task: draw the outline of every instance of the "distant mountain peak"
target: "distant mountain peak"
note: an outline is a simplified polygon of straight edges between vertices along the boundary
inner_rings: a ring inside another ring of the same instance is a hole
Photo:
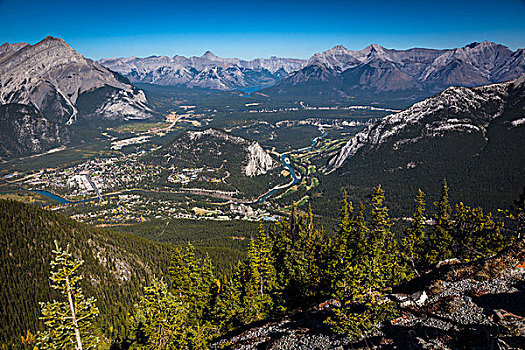
[[[283,77],[303,67],[306,62],[305,60],[272,57],[268,58],[257,58],[249,61],[237,58],[224,58],[217,56],[210,51],[206,51],[202,56],[194,56],[188,57],[176,55],[171,58],[164,56],[152,56],[145,58],[120,58],[116,60],[102,59],[98,61],[102,65],[127,77],[132,82],[142,82],[160,85],[178,85],[190,87],[197,87],[221,90],[232,90],[244,87],[255,86],[272,86]]]
[[[384,47],[381,46],[377,44],[373,43],[374,44],[371,44],[367,47],[370,48],[372,51],[372,49],[378,51],[384,51]]]
[[[215,54],[208,50],[209,51],[207,51],[200,57],[204,58],[209,59],[215,59],[219,57],[215,55]]]
[[[35,46],[45,44],[49,44],[53,43],[62,45],[66,47],[71,48],[71,46],[65,42],[62,38],[59,38],[51,36],[48,36],[33,46]]]
[[[502,45],[491,42],[486,40],[482,42],[473,42],[465,46],[465,48],[474,48],[480,46],[502,46]]]
[[[342,45],[337,45],[332,48],[327,51],[350,51],[347,48]]]

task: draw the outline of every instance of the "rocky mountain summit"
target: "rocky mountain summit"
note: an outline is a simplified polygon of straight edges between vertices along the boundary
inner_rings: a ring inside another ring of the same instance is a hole
[[[300,59],[272,57],[268,58],[259,58],[249,61],[236,58],[221,58],[208,51],[200,57],[194,56],[190,57],[178,56],[171,57],[163,56],[152,56],[144,58],[133,57],[125,58],[107,58],[97,61],[102,65],[129,78],[131,82],[148,83],[167,86],[174,85],[222,90],[233,90],[247,87],[270,86],[278,82],[281,78],[302,67],[306,61]]]
[[[525,49],[513,51],[502,45],[486,41],[481,43],[473,43],[461,48],[442,50],[419,48],[404,50],[387,49],[376,44],[370,45],[362,50],[354,51],[339,45],[327,51],[313,55],[308,61],[305,67],[289,75],[272,88],[264,91],[270,94],[297,94],[301,91],[310,90],[310,94],[329,96],[352,96],[357,93],[370,92],[379,92],[383,93],[402,92],[406,95],[427,96],[441,91],[451,86],[476,86],[500,82],[516,78],[525,73]]]
[[[441,349],[522,349],[525,344],[525,253],[525,242],[523,239],[499,254],[486,260],[472,263],[463,263],[453,260],[441,262],[421,276],[395,288],[392,294],[387,295],[387,300],[394,300],[400,309],[397,317],[380,325],[378,329],[371,331],[359,339],[353,339],[333,333],[323,322],[332,314],[332,310],[341,306],[337,300],[330,300],[308,309],[302,313],[287,316],[267,322],[252,325],[216,341],[210,348],[244,350],[257,349]]]
[[[0,61],[0,104],[18,103],[33,106],[43,113],[46,118],[71,124],[79,117],[87,118],[98,117],[110,119],[122,118],[127,119],[142,119],[150,116],[146,98],[143,92],[135,88],[125,80],[103,67],[79,54],[61,39],[48,37],[35,45],[19,44],[6,44],[2,45]],[[94,94],[105,89],[104,97],[97,101],[92,101],[94,105],[91,109],[85,107],[89,94]]]
[[[51,148],[68,142],[70,138],[68,126],[79,121],[100,121],[104,120],[119,121],[150,118],[152,113],[144,93],[130,84],[126,79],[79,54],[61,39],[48,37],[34,45],[23,43],[12,44],[6,43],[0,46],[0,105],[2,109],[2,119],[11,121],[5,123],[2,132],[7,136],[2,141],[1,148],[7,150],[0,156],[5,157],[43,152]],[[17,147],[9,149],[8,144],[17,144]],[[28,132],[32,137],[27,138]],[[23,123],[27,127],[20,127]]]

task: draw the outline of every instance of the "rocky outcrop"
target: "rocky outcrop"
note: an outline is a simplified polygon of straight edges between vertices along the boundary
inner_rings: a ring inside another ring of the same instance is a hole
[[[47,119],[33,107],[19,104],[0,105],[0,161],[9,159],[15,157],[25,156],[37,153],[41,153],[68,143],[71,137],[71,133],[60,125]]]
[[[248,176],[253,176],[267,173],[270,170],[276,167],[277,163],[273,159],[257,142],[253,142],[250,146],[248,146],[247,164],[244,169],[244,173]]]
[[[496,256],[480,262],[468,263],[441,264],[421,276],[395,288],[395,293],[388,297],[397,302],[399,307],[398,317],[382,324],[378,330],[370,332],[359,339],[351,339],[331,332],[323,322],[331,313],[332,308],[341,307],[334,302],[324,303],[305,312],[246,327],[222,339],[217,340],[212,344],[211,349],[233,349],[237,350],[266,349],[452,349],[522,349],[525,344],[525,254],[525,241],[521,240]]]

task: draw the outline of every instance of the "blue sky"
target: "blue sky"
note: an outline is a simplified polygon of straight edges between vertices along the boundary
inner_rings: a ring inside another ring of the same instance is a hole
[[[207,49],[220,56],[247,58],[276,56],[306,58],[317,52],[323,51],[339,43],[350,49],[361,49],[373,42],[389,48],[403,49],[414,47],[447,48],[462,46],[474,41],[488,40],[504,44],[513,49],[525,47],[525,0],[473,1],[469,0],[413,1],[367,1],[305,0],[278,1],[270,0],[222,1],[174,0],[170,1],[152,0],[144,1],[25,0],[0,0],[0,42],[27,42],[34,44],[48,35],[61,37],[83,55],[97,59],[104,57],[165,55],[202,55]]]

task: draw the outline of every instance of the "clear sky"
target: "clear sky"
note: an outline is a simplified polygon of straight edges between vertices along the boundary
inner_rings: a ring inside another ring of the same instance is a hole
[[[202,55],[207,49],[220,56],[247,58],[276,56],[307,58],[316,52],[324,51],[337,44],[341,44],[350,49],[361,49],[373,42],[388,48],[403,49],[414,47],[447,48],[463,46],[471,42],[487,40],[501,43],[513,49],[525,47],[525,0],[474,1],[470,0],[409,1],[353,0],[254,0],[238,1],[118,0],[0,0],[0,42],[27,42],[33,44],[50,35],[63,38],[83,55],[96,59],[107,57],[165,55]]]

